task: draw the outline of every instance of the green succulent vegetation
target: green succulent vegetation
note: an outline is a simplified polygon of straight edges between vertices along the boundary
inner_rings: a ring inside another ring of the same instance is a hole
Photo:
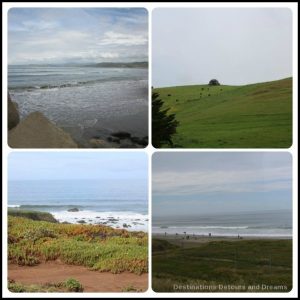
[[[73,278],[70,278],[65,281],[65,285],[68,290],[68,291],[73,292],[79,292],[83,291],[83,288],[79,281],[77,281],[77,280]]]
[[[108,271],[114,273],[119,273],[125,271],[140,274],[148,271],[148,247],[147,234],[143,232],[129,232],[123,229],[114,229],[110,227],[102,225],[92,225],[70,224],[53,223],[42,221],[36,221],[21,217],[8,216],[8,256],[9,262],[21,265],[36,265],[42,262],[60,259],[63,263],[86,266],[91,269],[101,271]]]
[[[173,135],[172,140],[176,147],[193,148],[289,148],[292,144],[292,78],[283,79],[283,80],[240,86],[210,85],[202,85],[182,86],[159,88],[153,90],[154,94],[158,92],[163,103],[163,109],[168,109],[168,114],[176,114],[176,118],[179,122],[177,129],[177,133]],[[165,143],[159,147],[173,147],[171,144]]]
[[[234,291],[259,292],[270,292],[263,287],[278,287],[271,292],[288,292],[292,289],[292,240],[265,240],[261,239],[257,240],[221,241],[209,242],[196,245],[193,247],[183,248],[168,242],[157,239],[153,239],[152,248],[153,252],[152,259],[152,285],[155,292],[200,292],[192,288],[188,290],[176,290],[174,286],[184,285],[189,286],[217,286],[215,291],[230,292]],[[236,290],[221,290],[220,286],[226,286],[235,284]],[[202,292],[209,292],[214,290],[202,290]]]
[[[83,292],[83,288],[79,281],[76,280],[72,278],[70,278],[63,282],[54,283],[50,283],[42,285],[35,284],[33,285],[27,285],[19,283],[9,280],[8,285],[8,290],[11,292],[15,293],[30,292],[28,293],[37,292]]]
[[[141,292],[142,290],[137,288],[132,285],[128,285],[130,286],[127,286],[122,289],[122,292]]]

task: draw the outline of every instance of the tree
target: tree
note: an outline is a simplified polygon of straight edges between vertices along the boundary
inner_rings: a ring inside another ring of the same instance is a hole
[[[217,79],[212,79],[209,81],[209,85],[220,85],[220,84]]]
[[[163,101],[159,97],[158,93],[153,92],[152,95],[152,143],[155,148],[160,148],[163,144],[167,144],[173,148],[172,135],[176,133],[176,129],[179,123],[175,118],[175,114],[166,114],[170,109],[163,109]]]

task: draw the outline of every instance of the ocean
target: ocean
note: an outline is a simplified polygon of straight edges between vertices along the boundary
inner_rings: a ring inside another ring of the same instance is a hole
[[[288,210],[274,210],[270,211],[245,212],[226,214],[214,214],[202,216],[198,216],[180,217],[181,216],[153,218],[152,233],[168,234],[183,234],[185,231],[187,235],[209,235],[209,233],[213,236],[235,236],[239,235],[243,237],[292,237],[292,212]]]
[[[41,112],[58,126],[69,132],[76,141],[85,147],[89,139],[95,136],[105,138],[112,132],[121,130],[127,131],[136,136],[143,137],[148,135],[148,68],[113,68],[90,66],[79,66],[9,65],[8,70],[8,89],[13,100],[17,102],[21,118],[23,118],[32,112],[37,111]]]
[[[88,224],[104,224],[116,228],[123,228],[125,224],[127,230],[147,231],[148,225],[148,204],[147,185],[144,181],[120,180],[35,180],[9,181],[8,186],[8,207],[23,210],[29,210],[50,212],[58,221],[63,222],[78,223],[83,221]],[[68,210],[76,207],[79,211],[72,212]]]

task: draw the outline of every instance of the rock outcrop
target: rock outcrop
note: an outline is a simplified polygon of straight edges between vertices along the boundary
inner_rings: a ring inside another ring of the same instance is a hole
[[[79,212],[79,209],[77,208],[72,208],[67,210],[69,211],[67,212]]]
[[[40,112],[34,112],[29,115],[15,127],[8,131],[8,145],[13,148],[78,148],[78,145],[74,141],[70,135],[55,125]]]
[[[17,108],[17,104],[12,101],[10,96],[8,92],[8,98],[7,107],[8,113],[7,117],[8,123],[8,130],[12,129],[13,128],[18,125],[19,121],[20,123],[20,118],[19,113]]]

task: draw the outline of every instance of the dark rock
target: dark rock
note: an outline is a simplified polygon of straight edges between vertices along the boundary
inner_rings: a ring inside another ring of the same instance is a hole
[[[120,138],[116,137],[113,137],[111,136],[107,138],[107,141],[114,143],[120,143]]]
[[[121,144],[119,148],[139,148],[136,144],[128,143],[125,143]]]
[[[118,220],[113,217],[109,217],[109,221],[112,222],[117,222]]]
[[[69,211],[67,212],[77,212],[80,210],[77,208],[72,208],[67,210]]]
[[[140,142],[140,138],[138,137],[131,137],[131,141],[134,143],[139,143]]]
[[[136,144],[146,147],[148,144],[148,138],[147,136],[142,138],[136,137],[131,137],[131,141]]]
[[[13,128],[20,122],[20,118],[19,113],[17,108],[17,104],[12,101],[8,92],[8,101],[7,105],[8,114],[7,119],[8,117],[8,130],[12,129]]]
[[[131,134],[127,132],[123,131],[118,131],[120,132],[115,132],[111,134],[111,136],[116,137],[120,139],[127,139],[131,137]]]
[[[87,222],[84,220],[80,220],[78,221],[77,222],[77,223],[84,224]]]

